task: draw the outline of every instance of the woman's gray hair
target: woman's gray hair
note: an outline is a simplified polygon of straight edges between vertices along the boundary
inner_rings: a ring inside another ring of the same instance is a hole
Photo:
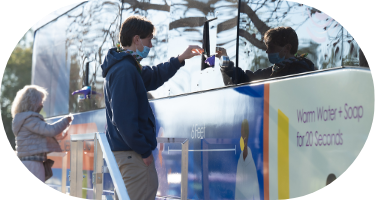
[[[39,86],[33,85],[26,85],[24,88],[18,91],[12,105],[11,111],[13,119],[17,113],[25,112],[28,111],[32,111],[36,112],[39,107],[39,104],[44,101],[47,97],[48,93],[47,93],[46,89],[43,88]]]

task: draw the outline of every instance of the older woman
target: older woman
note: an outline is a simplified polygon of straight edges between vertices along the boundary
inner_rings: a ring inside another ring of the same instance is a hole
[[[66,116],[52,124],[46,123],[43,116],[39,113],[43,107],[43,103],[47,96],[46,90],[41,87],[33,85],[27,85],[17,93],[12,105],[12,118],[13,116],[12,129],[16,139],[16,149],[17,155],[25,166],[38,178],[43,182],[46,180],[45,173],[45,169],[43,164],[47,159],[46,154],[50,152],[60,152],[62,151],[55,137],[67,129],[73,120],[72,116]]]

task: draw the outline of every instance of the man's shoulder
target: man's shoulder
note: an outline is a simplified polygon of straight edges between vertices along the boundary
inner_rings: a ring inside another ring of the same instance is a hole
[[[109,72],[112,76],[116,76],[122,74],[132,73],[136,73],[136,67],[134,63],[131,59],[130,57],[124,57],[123,59],[114,65],[113,65],[111,70]]]
[[[292,63],[292,64],[296,65],[305,69],[308,71],[310,71],[314,70],[314,63],[312,61],[307,58],[298,58],[300,59],[296,59],[298,60]]]

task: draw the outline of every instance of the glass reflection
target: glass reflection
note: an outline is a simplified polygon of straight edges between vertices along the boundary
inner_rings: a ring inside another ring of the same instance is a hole
[[[256,71],[257,69],[266,68],[272,65],[268,60],[267,54],[265,52],[266,48],[263,42],[263,38],[264,34],[268,29],[280,26],[290,26],[295,30],[299,38],[299,46],[297,54],[308,53],[307,58],[311,60],[314,64],[316,69],[323,69],[341,66],[359,66],[359,46],[351,35],[335,20],[326,14],[314,8],[298,3],[286,1],[256,1],[254,0],[247,3],[241,3],[240,20],[239,61],[238,66],[244,70]]]
[[[167,56],[168,46],[168,35],[170,16],[170,5],[166,1],[158,0],[150,0],[149,2],[139,1],[124,1],[123,4],[121,19],[122,17],[122,23],[128,17],[134,15],[140,15],[145,17],[152,22],[156,29],[156,35],[154,35],[154,39],[152,40],[153,48],[151,48],[149,55],[144,59],[143,59],[141,64],[144,66],[148,65],[151,66],[167,61],[170,58]],[[168,96],[168,89],[165,89],[165,84],[156,91],[148,92],[148,98],[151,99],[166,96]]]
[[[152,21],[157,30],[153,43],[154,47],[147,58],[142,61],[142,65],[154,65],[166,61],[171,57],[183,52],[188,45],[197,45],[202,46],[203,32],[203,25],[206,20],[216,17],[218,18],[210,23],[210,53],[214,54],[216,46],[226,48],[229,56],[234,59],[236,47],[237,2],[223,1],[215,1],[203,2],[190,0],[186,1],[170,1],[152,0],[148,2],[139,1],[123,2],[114,0],[110,1],[96,0],[83,4],[38,30],[35,36],[46,38],[35,43],[35,47],[36,75],[33,83],[44,86],[48,89],[51,99],[45,106],[46,117],[91,110],[105,107],[102,93],[103,85],[100,66],[107,50],[115,45],[118,41],[118,33],[121,22],[131,15],[143,15]],[[157,90],[149,92],[149,99],[158,98],[214,88],[223,86],[217,64],[212,68],[201,71],[201,57],[196,57],[187,61],[185,67],[181,68],[176,75]],[[92,91],[100,93],[96,95],[91,95],[89,99],[80,94],[70,95],[74,92],[82,89],[86,86],[90,86]],[[49,65],[53,65],[54,74],[58,74],[62,78],[55,78],[43,75]],[[55,47],[62,46],[48,51],[41,51],[49,48],[51,44]],[[49,63],[55,59],[55,64]],[[44,78],[39,79],[39,75]]]
[[[38,30],[35,34],[35,41],[33,49],[33,71],[32,78],[33,76],[32,84],[38,85],[46,88],[49,95],[44,104],[44,108],[41,113],[45,117],[67,114],[68,112],[69,99],[68,95],[69,85],[69,68],[67,68],[68,62],[65,58],[66,53],[65,44],[66,33],[65,29],[67,22],[67,16],[62,16]]]
[[[46,117],[66,114],[70,112],[76,112],[103,107],[102,99],[79,101],[78,96],[69,95],[74,91],[82,88],[86,63],[90,62],[90,69],[88,85],[92,86],[93,90],[101,90],[102,85],[101,74],[98,67],[101,63],[102,55],[113,43],[116,33],[114,30],[119,22],[113,22],[119,13],[107,14],[116,11],[115,2],[105,1],[92,1],[78,7],[41,28],[36,33],[36,43],[34,46],[34,78],[33,83],[47,88],[49,94],[44,111]],[[100,15],[106,15],[104,18]],[[119,5],[116,9],[119,10]]]
[[[210,28],[210,50],[212,55],[215,51],[216,46],[226,47],[230,56],[234,58],[235,54],[236,29],[237,19],[237,1],[212,1],[180,0],[165,1],[151,0],[148,4],[141,1],[128,2],[124,2],[122,13],[122,22],[129,16],[136,14],[144,16],[153,22],[157,30],[150,54],[147,58],[142,60],[142,65],[155,65],[161,62],[167,61],[170,57],[174,57],[181,53],[186,49],[188,45],[197,45],[202,46],[203,32],[203,25],[206,20],[218,17]],[[186,93],[219,87],[223,86],[219,69],[215,64],[215,68],[206,69],[203,74],[201,70],[201,57],[198,56],[186,61],[185,66],[180,69],[169,81],[156,90],[149,92],[149,98],[159,98]]]
[[[157,30],[149,56],[142,61],[142,65],[154,65],[166,61],[171,57],[183,52],[188,45],[196,45],[203,46],[203,25],[205,21],[217,17],[209,26],[210,40],[210,53],[214,54],[216,46],[225,48],[230,60],[235,61],[236,57],[236,42],[238,5],[238,1],[220,0],[201,1],[193,0],[174,0],[126,1],[114,0],[108,1],[96,0],[85,3],[38,30],[35,36],[37,42],[34,45],[34,65],[35,73],[33,83],[46,87],[50,95],[44,109],[46,117],[91,110],[104,107],[103,82],[100,65],[107,50],[115,46],[118,41],[118,33],[121,22],[131,15],[141,15],[151,20],[155,26]],[[336,21],[324,13],[314,8],[294,2],[282,1],[251,1],[241,4],[239,31],[239,66],[244,70],[256,70],[270,66],[263,41],[263,35],[270,27],[285,26],[290,26],[295,29],[299,37],[299,53],[309,53],[308,58],[313,61],[317,69],[322,69],[340,66],[368,66],[362,52],[353,37]],[[148,93],[149,99],[158,98],[216,88],[224,86],[219,69],[217,58],[214,67],[201,70],[201,57],[196,57],[186,61],[185,66],[180,69],[175,76],[158,89]],[[90,99],[84,99],[78,95],[70,95],[75,91],[81,89],[85,86],[91,86],[92,91],[97,91],[100,95],[92,95]],[[46,76],[46,70],[52,70],[58,77]],[[83,80],[88,79],[87,83]]]
[[[120,24],[120,9],[122,5],[120,1],[91,1],[82,6],[70,11],[67,15],[69,23],[66,30],[67,35],[66,40],[67,57],[70,67],[69,112],[81,112],[105,107],[103,91],[103,80],[100,66],[108,49],[114,47],[118,40],[118,32]],[[89,99],[81,95],[70,95],[75,91],[80,90],[85,86],[90,86],[92,91],[99,93],[97,95],[91,94]]]

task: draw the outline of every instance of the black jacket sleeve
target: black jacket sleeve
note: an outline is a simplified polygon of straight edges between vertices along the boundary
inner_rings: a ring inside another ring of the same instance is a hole
[[[245,71],[238,67],[234,67],[234,64],[231,60],[228,67],[222,68],[221,68],[224,84],[227,85],[234,83],[238,83],[237,84],[249,82],[257,80],[271,78],[272,71],[272,67],[269,67],[265,69],[258,69],[257,71],[253,72],[249,70]],[[235,74],[235,71],[237,71],[237,74]]]

